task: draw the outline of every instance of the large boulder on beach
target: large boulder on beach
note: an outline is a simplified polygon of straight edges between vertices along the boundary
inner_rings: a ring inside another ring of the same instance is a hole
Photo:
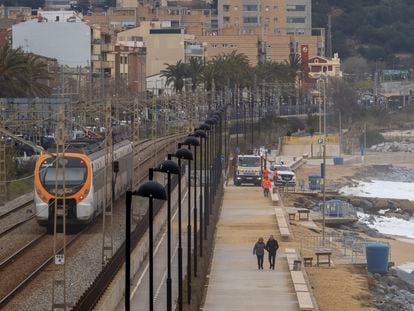
[[[359,198],[352,198],[351,197],[350,202],[353,206],[361,208],[364,210],[370,210],[372,209],[374,205],[372,202],[367,199]]]

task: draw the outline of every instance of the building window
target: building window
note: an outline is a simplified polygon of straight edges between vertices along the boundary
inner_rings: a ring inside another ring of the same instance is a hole
[[[223,11],[225,12],[229,12],[230,9],[230,5],[223,5]]]
[[[274,22],[277,22],[278,21],[278,17],[274,17]]]
[[[243,23],[253,23],[257,24],[258,22],[258,17],[244,17],[243,21],[245,22]]]
[[[212,49],[213,48],[217,48],[217,44],[211,44]]]
[[[276,34],[280,34],[280,29],[278,28],[274,28],[274,33]]]
[[[294,12],[302,12],[306,11],[306,5],[290,5],[288,6],[287,7],[287,11]]]
[[[278,6],[276,5],[272,8],[274,8],[274,10],[278,10]]]
[[[247,4],[249,5],[244,5],[243,8],[244,11],[250,12],[252,11],[257,12],[258,10],[258,5],[254,4],[255,5],[251,4]]]
[[[223,21],[227,23],[231,22],[230,21],[230,17],[223,17]]]
[[[293,24],[297,24],[299,23],[304,24],[306,19],[304,18],[306,17],[288,17],[287,19],[287,23]]]

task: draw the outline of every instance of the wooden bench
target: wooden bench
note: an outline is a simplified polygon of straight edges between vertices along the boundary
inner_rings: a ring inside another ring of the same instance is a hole
[[[313,257],[305,257],[303,258],[304,262],[304,266],[306,267],[307,266],[313,267],[312,266]]]
[[[326,265],[331,266],[331,262],[330,260],[332,252],[332,250],[326,249],[315,250],[315,254],[317,257],[317,266],[320,266],[322,264],[328,264]],[[327,256],[328,261],[320,261],[320,256]]]
[[[310,212],[308,209],[297,209],[297,211],[299,215],[299,220],[309,220],[309,216]],[[302,217],[302,215],[305,215],[305,217]]]
[[[314,306],[309,292],[305,292],[301,291],[296,293],[299,305],[299,309],[302,311],[312,311],[314,310]]]

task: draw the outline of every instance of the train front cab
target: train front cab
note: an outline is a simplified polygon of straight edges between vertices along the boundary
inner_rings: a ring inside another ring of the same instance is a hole
[[[58,194],[61,198],[64,192],[66,193],[65,204],[66,222],[68,226],[86,224],[91,222],[96,214],[94,207],[94,193],[93,188],[91,164],[89,159],[86,155],[66,153],[65,158],[61,161],[65,161],[65,189],[63,189],[63,177],[61,172],[58,177]],[[36,215],[38,223],[42,226],[47,227],[48,231],[52,231],[54,222],[55,200],[56,164],[56,158],[46,155],[42,155],[39,159],[36,165],[35,174],[35,193]],[[61,206],[64,204],[63,199],[58,199],[57,204]],[[64,218],[58,216],[58,224],[62,224]],[[63,162],[58,166],[63,167]]]

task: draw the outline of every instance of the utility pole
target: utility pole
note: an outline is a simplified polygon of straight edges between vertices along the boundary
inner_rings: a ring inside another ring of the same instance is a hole
[[[318,84],[319,95],[318,100],[318,107],[319,125],[319,136],[321,139],[322,133],[322,122],[321,107],[322,97],[321,86],[320,84],[322,80],[318,80],[319,83]],[[321,145],[319,145],[319,153],[318,157],[320,157],[321,153]]]
[[[139,115],[139,99],[135,97],[134,102],[133,110],[132,131],[132,143],[134,159],[133,158],[134,164],[134,168],[139,166],[140,161],[139,156],[139,128],[140,124]],[[134,184],[134,177],[133,180],[133,186],[138,186]]]
[[[65,150],[65,120],[64,109],[61,107],[58,117],[56,136],[56,150],[55,173],[55,194],[53,224],[54,237],[53,241],[54,259],[54,267],[52,291],[52,310],[66,310],[66,238],[66,201],[65,168],[64,154]],[[58,219],[62,219],[62,231],[58,231]],[[60,252],[59,248],[59,241],[63,241],[63,246]]]
[[[323,174],[322,178],[323,182],[323,201],[322,216],[323,220],[322,225],[322,245],[325,246],[325,227],[326,223],[325,222],[326,202],[326,137],[324,137],[323,144]]]
[[[342,123],[341,112],[339,112],[339,156],[341,156],[342,150]]]
[[[6,203],[7,199],[7,182],[6,184],[7,178],[6,151],[6,147],[5,140],[6,136],[4,134],[2,138],[0,135],[0,203]],[[0,127],[3,128],[3,126],[1,118],[0,119]]]
[[[104,102],[105,120],[105,131],[106,135],[105,140],[105,158],[104,181],[105,188],[104,189],[104,203],[102,215],[103,222],[102,229],[102,266],[104,266],[108,260],[112,257],[113,253],[113,202],[112,194],[113,172],[112,168],[113,160],[113,152],[112,129],[112,102],[109,100]]]
[[[327,40],[327,44],[326,57],[328,58],[332,58],[332,15],[330,14],[328,14],[328,25]]]
[[[366,123],[364,123],[364,139],[363,150],[362,159],[365,164],[366,161],[366,155],[367,137],[366,139],[367,130]]]

